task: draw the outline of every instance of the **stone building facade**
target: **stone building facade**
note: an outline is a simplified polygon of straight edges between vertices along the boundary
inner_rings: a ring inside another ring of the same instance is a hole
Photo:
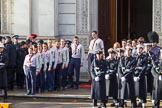
[[[38,34],[40,38],[47,38],[63,37],[67,39],[72,39],[74,35],[75,35],[79,36],[82,42],[85,46],[89,44],[90,35],[92,30],[97,30],[97,0],[0,0],[1,6],[1,22],[1,31],[0,29],[1,34],[12,34],[10,35],[18,34],[22,36],[26,36],[31,33],[36,33]]]
[[[94,30],[98,30],[98,0],[0,0],[0,34],[7,34],[12,35],[17,34],[24,38],[29,34],[32,33],[37,33],[39,36],[39,38],[47,39],[48,38],[54,39],[58,37],[63,37],[67,39],[71,39],[71,41],[74,35],[75,35],[79,36],[82,44],[84,44],[86,50],[88,48],[89,42],[91,38],[91,31]],[[162,0],[153,0],[152,3],[153,8],[152,11],[153,12],[152,17],[152,30],[158,32],[161,41],[160,42],[161,47],[162,45]],[[82,69],[83,72],[87,72],[88,68],[86,64]]]

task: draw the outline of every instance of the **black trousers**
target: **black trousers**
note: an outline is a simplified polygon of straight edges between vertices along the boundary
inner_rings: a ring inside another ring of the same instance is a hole
[[[15,69],[13,68],[9,68],[5,69],[7,70],[7,77],[8,85],[8,89],[13,90],[14,89],[15,77]]]

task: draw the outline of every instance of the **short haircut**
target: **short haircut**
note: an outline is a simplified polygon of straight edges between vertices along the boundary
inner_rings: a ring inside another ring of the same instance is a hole
[[[93,31],[91,32],[97,34],[99,33],[95,30]]]
[[[127,42],[127,40],[125,39],[123,39],[121,40]]]
[[[55,42],[60,42],[60,39],[56,39]]]
[[[78,36],[74,36],[74,40],[75,39],[79,40],[79,37]]]

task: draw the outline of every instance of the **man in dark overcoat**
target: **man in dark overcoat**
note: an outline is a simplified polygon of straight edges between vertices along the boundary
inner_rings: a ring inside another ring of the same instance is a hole
[[[113,97],[113,104],[111,104],[111,106],[115,106],[118,107],[118,100],[117,102],[118,91],[117,74],[116,76],[117,72],[117,60],[115,59],[115,55],[116,53],[114,49],[112,48],[111,47],[108,51],[109,55],[106,59],[107,67],[105,78],[106,80],[106,96],[109,97]]]
[[[136,61],[134,57],[132,57],[132,47],[128,46],[127,45],[125,52],[126,55],[123,60],[121,58],[118,65],[118,74],[120,79],[119,84],[119,93],[118,95],[119,99],[123,100],[121,102],[121,104],[124,104],[124,100],[130,99],[131,101],[131,108],[136,108],[137,105],[136,104],[135,90],[134,85],[133,75],[134,73],[133,74],[135,67]]]
[[[146,89],[145,74],[145,73],[147,66],[147,59],[145,55],[143,54],[143,50],[144,46],[139,44],[138,46],[137,44],[137,48],[136,63],[137,61],[134,74],[135,90],[136,97],[140,98],[139,99],[139,102],[137,106],[140,107],[141,107],[145,108],[146,98],[146,93],[147,95]]]
[[[96,51],[96,57],[93,61],[91,65],[90,74],[91,72],[92,82],[91,93],[91,97],[93,100],[93,106],[97,106],[97,100],[101,100],[102,104],[101,106],[105,108],[106,106],[106,88],[105,81],[106,65],[106,61],[102,58],[104,58],[103,56],[103,52],[101,51]]]
[[[3,101],[6,102],[7,100],[7,76],[6,67],[8,63],[8,56],[6,52],[5,54],[4,47],[3,43],[0,43],[0,89],[2,89]]]
[[[151,73],[152,71],[153,78],[154,76],[153,89],[153,93],[152,93],[154,101],[153,106],[153,108],[160,108],[160,100],[162,100],[162,50],[160,50],[160,58],[158,66],[156,63],[156,66],[158,67],[153,67]]]

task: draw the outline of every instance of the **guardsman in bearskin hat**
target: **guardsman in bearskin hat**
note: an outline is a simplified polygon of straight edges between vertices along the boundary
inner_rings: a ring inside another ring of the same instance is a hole
[[[159,64],[157,65],[155,66],[157,67],[153,66],[154,68],[152,68],[152,72],[154,79],[154,85],[153,83],[154,89],[152,94],[153,94],[154,103],[153,104],[153,108],[159,108],[160,104],[160,100],[162,100],[162,50],[160,50],[160,57]],[[153,65],[155,65],[154,62]]]
[[[111,47],[108,51],[109,55],[106,59],[107,65],[107,69],[105,77],[106,81],[106,96],[109,97],[113,97],[114,101],[111,105],[111,106],[115,106],[118,107],[118,103],[117,99],[118,95],[118,82],[116,73],[117,75],[117,60],[115,59],[115,55],[116,53],[114,49],[112,48]]]
[[[3,43],[0,43],[0,90],[1,88],[3,90],[2,94],[3,92],[3,101],[6,102],[7,100],[7,76],[6,67],[8,63],[8,56],[6,52],[5,54],[4,47]]]
[[[102,104],[102,107],[105,108],[106,108],[106,88],[105,81],[106,65],[106,61],[102,58],[104,58],[103,55],[103,51],[99,50],[94,53],[96,53],[96,57],[93,61],[91,65],[90,73],[91,73],[92,82],[91,93],[91,97],[93,100],[93,105],[94,107],[97,106],[97,100],[101,100]]]
[[[149,42],[152,43],[152,47],[151,51],[154,53],[156,58],[155,57],[155,62],[158,62],[159,60],[160,55],[160,51],[161,47],[157,45],[159,42],[159,35],[154,31],[150,31],[152,32],[148,32],[147,37],[148,35]]]
[[[126,99],[130,99],[131,101],[131,108],[136,108],[137,105],[136,104],[135,89],[134,82],[133,78],[134,72],[136,61],[134,57],[132,57],[132,47],[128,46],[127,46],[125,51],[126,57],[125,55],[124,59],[120,59],[119,63],[118,64],[118,73],[120,81],[119,82],[119,92],[118,96],[121,101],[121,105],[123,108],[124,104],[124,100]]]
[[[137,49],[136,62],[137,62],[136,65],[134,73],[135,90],[136,97],[137,96],[139,99],[138,107],[142,107],[145,108],[146,98],[146,93],[147,95],[146,90],[146,86],[145,77],[145,73],[147,66],[147,59],[145,55],[143,53],[143,49],[144,49],[143,45],[139,45],[141,44],[137,45]]]

